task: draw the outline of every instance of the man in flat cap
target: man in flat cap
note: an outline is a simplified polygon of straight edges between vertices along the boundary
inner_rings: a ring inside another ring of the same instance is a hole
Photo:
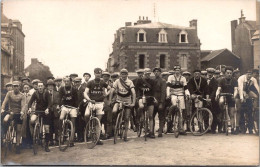
[[[27,77],[23,77],[21,80],[22,83],[28,83],[29,84],[30,83],[30,79]]]
[[[59,90],[62,85],[62,78],[60,77],[58,77],[54,79],[55,85],[56,85],[55,88],[56,91],[60,91]]]
[[[86,73],[83,74],[84,82],[82,83],[82,87],[85,89],[87,85],[87,82],[88,84],[90,77],[91,79],[91,74],[86,72]]]
[[[73,73],[69,75],[71,76],[68,77],[70,77],[72,81],[72,85],[74,86],[74,79],[79,76],[77,75],[79,74]]]

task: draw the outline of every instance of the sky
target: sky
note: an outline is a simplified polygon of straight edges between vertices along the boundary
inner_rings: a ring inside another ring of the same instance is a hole
[[[6,16],[11,19],[18,19],[22,24],[22,28],[25,35],[25,68],[31,63],[31,58],[37,58],[45,64],[49,66],[51,71],[55,77],[68,75],[72,73],[77,73],[80,77],[85,72],[93,73],[94,68],[98,67],[105,69],[107,60],[112,50],[112,44],[114,40],[114,34],[118,28],[123,27],[126,22],[136,22],[140,16],[147,17],[153,21],[158,21],[175,25],[184,26],[189,26],[189,21],[193,19],[198,19],[198,36],[201,42],[201,50],[214,50],[226,48],[232,51],[231,44],[231,32],[230,21],[238,19],[241,15],[241,8],[247,20],[256,20],[256,13],[255,0],[164,0],[3,0],[3,11]]]

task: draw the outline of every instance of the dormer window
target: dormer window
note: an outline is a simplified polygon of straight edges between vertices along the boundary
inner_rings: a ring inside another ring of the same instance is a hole
[[[158,42],[161,43],[167,43],[167,32],[163,29],[159,32],[158,36],[159,34],[158,38]]]
[[[179,34],[179,43],[188,43],[188,37],[187,39],[188,33],[184,30],[182,30]]]
[[[137,34],[137,42],[146,42],[146,32],[142,29],[140,29]]]

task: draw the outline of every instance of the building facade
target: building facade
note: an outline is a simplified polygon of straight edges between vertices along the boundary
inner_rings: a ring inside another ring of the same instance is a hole
[[[252,38],[257,29],[256,22],[257,21],[253,21],[247,20],[243,13],[243,11],[241,11],[241,17],[239,18],[239,22],[236,20],[231,21],[231,33],[232,51],[233,53],[240,57],[241,62],[240,63],[240,69],[243,73],[253,68],[254,66],[254,54],[253,56],[254,48]]]
[[[259,69],[260,63],[260,29],[259,31],[260,27],[260,1],[256,1],[256,23],[257,29],[255,33],[254,33],[252,38],[253,46],[254,50],[253,48],[254,66],[255,69]]]
[[[139,17],[139,19],[133,26],[131,22],[126,22],[124,27],[119,28],[114,35],[113,52],[109,56],[107,66],[108,72],[117,72],[121,70],[119,69],[126,68],[133,75],[135,75],[135,71],[139,69],[159,67],[166,71],[167,70],[173,69],[174,65],[181,65],[182,70],[194,71],[192,70],[200,68],[200,41],[197,34],[197,20],[192,20],[189,27],[184,27],[158,22],[151,22],[146,16],[146,19]]]
[[[14,80],[17,80],[24,76],[24,64],[25,60],[24,49],[24,41],[25,35],[22,30],[22,25],[20,21],[18,20],[14,20],[10,19],[4,15],[3,10],[3,3],[1,3],[1,41],[4,41],[4,46],[5,45],[12,48],[11,60],[10,65],[12,72],[12,76]]]

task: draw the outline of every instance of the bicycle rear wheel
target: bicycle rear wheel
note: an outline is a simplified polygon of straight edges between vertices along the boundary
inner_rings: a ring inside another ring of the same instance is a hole
[[[121,112],[120,112],[117,117],[115,128],[114,135],[114,143],[115,145],[118,137],[119,134],[121,138],[121,123],[122,125],[121,120],[121,116],[122,116]]]
[[[191,118],[189,128],[190,126],[190,130],[194,136],[200,136],[206,133],[210,128],[213,120],[213,116],[210,110],[206,108],[201,108],[199,109],[193,113]]]
[[[72,135],[74,131],[73,125],[71,121],[70,120],[66,120],[63,125],[61,134],[59,138],[59,147],[60,151],[65,151],[68,147],[69,145],[72,141]]]
[[[5,136],[4,147],[4,157],[7,157],[8,151],[9,150],[11,149],[11,136],[12,128],[13,127],[9,126]]]
[[[40,125],[37,123],[36,123],[34,128],[33,135],[33,151],[34,155],[36,155],[38,151],[38,146],[40,143]]]
[[[88,148],[91,149],[93,149],[96,145],[99,140],[101,131],[101,125],[99,119],[95,117],[92,117],[87,124],[85,130],[84,134],[84,138]]]

